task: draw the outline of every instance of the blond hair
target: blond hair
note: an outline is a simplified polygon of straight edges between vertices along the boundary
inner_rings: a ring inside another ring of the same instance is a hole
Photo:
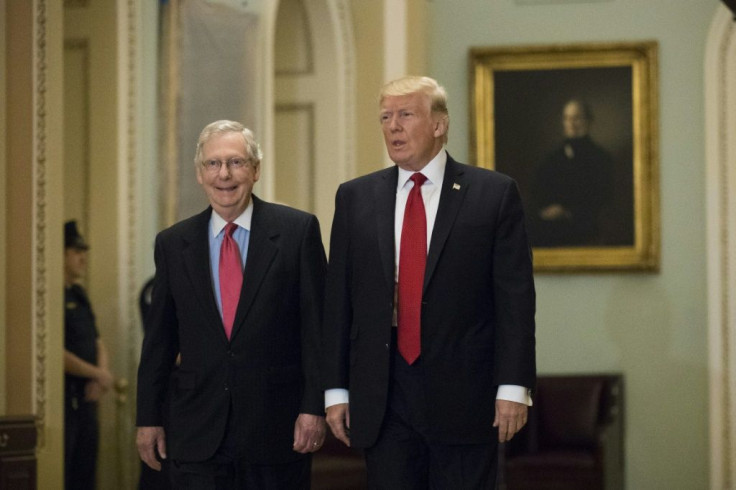
[[[449,114],[447,106],[447,94],[445,89],[435,80],[429,77],[423,76],[406,76],[391,81],[385,84],[382,88],[379,97],[379,105],[382,104],[386,97],[402,96],[417,93],[421,93],[427,96],[429,100],[431,112],[435,114],[440,114],[446,121],[447,129],[443,137],[443,143],[447,143],[449,128]]]

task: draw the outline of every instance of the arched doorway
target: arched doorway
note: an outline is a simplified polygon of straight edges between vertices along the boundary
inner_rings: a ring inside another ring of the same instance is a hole
[[[736,131],[736,24],[733,13],[721,4],[711,25],[705,54],[706,122],[706,168],[709,337],[710,353],[709,374],[710,391],[711,489],[736,488],[736,224],[736,148],[732,136]]]
[[[272,170],[272,199],[315,214],[321,221],[324,243],[327,244],[333,209],[334,195],[338,185],[352,175],[354,166],[353,157],[353,56],[352,35],[347,2],[322,0],[281,0],[275,17],[274,54],[274,77],[273,136],[274,150]]]

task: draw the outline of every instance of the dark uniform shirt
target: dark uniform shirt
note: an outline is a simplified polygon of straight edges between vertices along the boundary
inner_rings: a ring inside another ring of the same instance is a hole
[[[98,333],[95,323],[95,317],[88,298],[83,288],[77,284],[65,289],[65,349],[90,364],[97,365],[97,351],[96,342],[98,338]],[[88,379],[69,374],[65,374],[65,393],[67,401],[76,403],[84,398],[84,387]]]
[[[96,486],[96,463],[99,441],[99,425],[97,417],[97,402],[85,402],[85,385],[91,379],[65,374],[65,488],[69,490],[94,490]],[[97,345],[98,333],[95,322],[95,317],[86,293],[80,285],[65,288],[65,349],[88,363],[97,365],[98,356]]]

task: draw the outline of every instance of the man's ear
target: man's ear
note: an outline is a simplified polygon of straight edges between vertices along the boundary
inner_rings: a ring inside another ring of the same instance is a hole
[[[434,135],[436,137],[440,137],[444,136],[447,132],[448,128],[448,116],[443,114],[435,118],[435,122]]]
[[[261,165],[259,161],[258,163],[254,168],[254,183],[258,181],[260,177],[260,173]]]

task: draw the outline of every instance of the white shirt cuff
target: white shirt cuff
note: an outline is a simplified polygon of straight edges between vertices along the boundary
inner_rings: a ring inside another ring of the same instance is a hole
[[[511,401],[524,404],[531,407],[533,404],[530,390],[522,386],[514,385],[499,385],[496,399]]]
[[[331,406],[344,403],[349,403],[349,393],[347,389],[336,388],[332,389],[325,390],[325,409]]]

